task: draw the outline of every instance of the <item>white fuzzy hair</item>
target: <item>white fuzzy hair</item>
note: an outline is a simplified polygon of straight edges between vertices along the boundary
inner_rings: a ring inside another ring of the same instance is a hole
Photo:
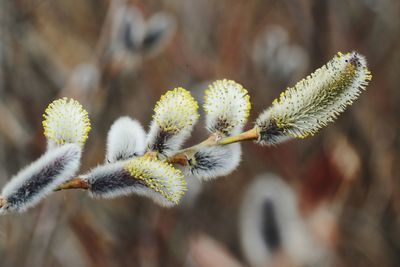
[[[209,180],[214,179],[218,177],[225,176],[233,172],[238,166],[241,160],[241,145],[238,143],[234,143],[229,145],[219,146],[205,147],[198,150],[189,160],[189,170],[191,174],[202,180]]]
[[[242,203],[239,222],[241,243],[243,251],[250,265],[255,267],[268,266],[274,261],[275,252],[282,251],[298,266],[314,266],[315,262],[320,255],[320,249],[316,247],[315,241],[311,235],[310,230],[305,223],[298,210],[298,201],[296,196],[292,189],[279,177],[273,174],[268,173],[258,177],[252,182],[246,192]],[[265,239],[265,234],[263,231],[265,220],[263,212],[264,207],[267,202],[271,204],[273,209],[278,232],[280,239],[280,249],[276,250],[268,246]]]
[[[112,125],[108,133],[107,142],[106,162],[112,163],[117,161],[126,160],[134,157],[143,155],[145,151],[146,145],[145,141],[146,137],[146,133],[140,123],[136,120],[134,120],[127,116],[125,116],[117,119]]]
[[[79,169],[82,150],[80,146],[76,144],[66,144],[52,149],[47,152],[37,160],[22,170],[9,181],[2,190],[1,196],[6,200],[6,204],[0,209],[1,213],[9,211],[15,211],[22,212],[37,204],[48,195],[59,185],[73,177]],[[48,178],[48,183],[40,184],[45,182]]]
[[[123,4],[115,8],[113,13],[111,25],[111,47],[113,50],[124,49],[129,49],[138,50],[141,46],[145,35],[146,29],[146,24],[143,17],[141,12],[137,8],[133,6],[128,6]],[[129,44],[124,43],[128,37]]]
[[[182,145],[191,135],[192,127],[185,128],[181,129],[178,133],[168,135],[165,139],[159,136],[165,133],[154,120],[151,123],[146,142],[149,149],[153,149],[157,145],[163,149],[157,150],[166,156],[170,156],[180,149]]]
[[[169,42],[173,36],[173,35],[176,30],[177,25],[176,20],[173,16],[164,12],[158,12],[149,18],[147,22],[146,29],[146,36],[144,37],[143,48],[146,53],[146,55],[152,57],[158,54]],[[153,42],[146,42],[149,38],[153,40]]]
[[[92,197],[103,198],[115,198],[123,196],[129,196],[135,194],[142,196],[148,197],[158,204],[165,207],[171,207],[177,204],[186,190],[186,182],[180,172],[170,165],[157,160],[153,160],[144,158],[136,158],[136,159],[108,164],[96,167],[83,177],[89,184],[89,192]]]

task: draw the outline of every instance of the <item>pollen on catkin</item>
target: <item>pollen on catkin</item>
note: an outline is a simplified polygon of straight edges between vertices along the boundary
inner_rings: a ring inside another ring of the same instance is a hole
[[[50,143],[54,143],[60,145],[67,143],[74,143],[83,146],[88,137],[88,134],[91,128],[90,122],[87,111],[83,109],[82,105],[74,99],[63,98],[54,101],[47,107],[43,116],[45,120],[42,122],[44,129],[44,134]]]
[[[250,97],[247,90],[241,85],[231,80],[218,80],[211,84],[205,92],[204,109],[206,112],[206,128],[212,133],[217,131],[227,136],[240,133],[247,121],[251,107]]]
[[[178,149],[188,137],[199,117],[198,110],[198,104],[191,95],[190,92],[182,88],[176,88],[163,95],[157,103],[154,109],[153,121],[152,121],[149,132],[147,141],[148,147],[151,150],[166,154],[170,154]]]
[[[370,82],[373,77],[368,69],[365,58],[356,52],[352,52],[346,54],[338,53],[333,59],[306,78],[297,83],[294,87],[288,89],[280,95],[279,99],[275,100],[270,108],[261,113],[256,122],[256,127],[260,134],[259,143],[263,145],[269,145],[278,143],[291,138],[304,138],[310,135],[314,135],[320,129],[336,119],[338,115],[344,111],[354,101]]]
[[[169,206],[177,204],[187,189],[186,186],[186,181],[181,171],[175,168],[170,164],[154,159],[147,157],[140,157],[129,161],[125,167],[126,169],[132,176],[141,181],[148,187],[163,197],[155,199],[157,201],[162,205]]]
[[[90,196],[104,198],[115,198],[123,196],[127,196],[135,194],[148,197],[157,203],[163,206],[170,207],[177,204],[186,190],[186,182],[181,172],[170,165],[159,160],[146,157],[140,157],[124,161],[118,161],[114,163],[107,164],[96,167],[83,177],[88,183]]]

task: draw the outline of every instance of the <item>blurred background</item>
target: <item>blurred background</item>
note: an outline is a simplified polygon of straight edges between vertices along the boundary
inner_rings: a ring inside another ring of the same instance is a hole
[[[75,266],[213,267],[326,266],[400,266],[400,140],[399,136],[400,94],[400,2],[395,0],[250,0],[125,0],[12,0],[0,0],[0,187],[21,168],[39,157],[47,148],[41,125],[43,109],[54,99],[65,96],[79,100],[89,112],[92,122],[92,130],[85,148],[81,172],[86,171],[104,161],[105,138],[110,125],[119,116],[128,115],[140,120],[146,128],[151,119],[153,105],[165,91],[180,86],[188,89],[201,104],[203,93],[209,83],[216,79],[226,78],[235,80],[248,89],[253,105],[250,122],[278,96],[280,92],[324,64],[339,51],[346,52],[355,50],[366,56],[374,78],[366,91],[337,121],[312,138],[292,141],[270,148],[244,142],[242,163],[236,171],[227,177],[201,183],[193,177],[187,177],[189,189],[180,206],[170,209],[160,208],[147,199],[136,196],[114,200],[92,200],[82,191],[56,193],[26,213],[0,217],[0,266]],[[201,120],[187,146],[206,138],[207,133]]]

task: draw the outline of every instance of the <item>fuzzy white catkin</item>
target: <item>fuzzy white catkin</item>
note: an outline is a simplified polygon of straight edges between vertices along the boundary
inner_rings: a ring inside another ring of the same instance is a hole
[[[143,17],[141,12],[137,8],[133,6],[127,6],[123,4],[118,6],[113,13],[113,19],[111,25],[111,48],[113,51],[117,51],[121,49],[126,50],[132,52],[139,52],[145,35],[146,29],[146,25]]]
[[[141,157],[133,159],[104,165],[95,168],[83,177],[89,184],[89,192],[92,197],[107,198],[114,198],[131,195],[135,194],[148,197],[161,206],[170,207],[175,206],[179,201],[186,190],[186,183],[181,172],[170,165],[161,161],[144,157]]]
[[[100,198],[104,198],[111,199],[123,196],[128,196],[134,194],[138,189],[141,190],[141,185],[134,179],[131,176],[124,168],[128,161],[120,161],[116,162],[98,166],[94,168],[88,173],[80,177],[89,183],[89,193],[91,197]],[[143,188],[146,190],[148,188]]]
[[[112,163],[123,160],[127,160],[131,158],[143,155],[145,151],[146,145],[145,141],[146,137],[146,133],[141,125],[138,121],[134,120],[127,116],[118,119],[113,123],[108,133],[107,139],[107,143],[106,162]]]
[[[160,12],[155,14],[147,21],[146,26],[146,33],[144,37],[142,47],[147,56],[153,57],[159,54],[171,40],[176,30],[176,21],[174,17],[164,12]]]
[[[322,250],[316,247],[315,241],[311,236],[309,228],[306,225],[298,210],[298,202],[295,194],[289,186],[278,176],[271,174],[265,174],[255,179],[246,191],[241,208],[239,224],[240,228],[240,235],[243,252],[251,266],[258,267],[268,266],[272,264],[278,251],[285,254],[297,266],[314,266],[317,259],[321,256]],[[268,234],[277,234],[278,241],[275,247],[270,247],[266,239]],[[268,219],[274,221],[277,233],[266,232],[265,226],[272,223]],[[267,203],[274,213],[268,215],[273,217],[265,217],[265,207]]]
[[[7,202],[0,210],[1,213],[9,211],[12,212],[22,212],[36,205],[59,185],[73,177],[79,169],[82,150],[80,146],[76,144],[66,144],[52,149],[46,152],[44,155],[21,171],[10,180],[2,190],[1,197]]]
[[[241,158],[241,146],[239,143],[229,144],[230,145],[219,146],[205,147],[198,150],[189,160],[189,169],[190,173],[200,179],[205,180],[209,180],[214,179],[218,177],[225,176],[233,172],[238,166],[240,162]]]
[[[309,62],[309,56],[305,49],[301,46],[290,41],[287,30],[283,27],[277,25],[273,25],[268,27],[256,37],[252,56],[255,63],[263,70],[265,70],[267,77],[277,80],[289,82],[295,82],[303,76],[308,68]]]

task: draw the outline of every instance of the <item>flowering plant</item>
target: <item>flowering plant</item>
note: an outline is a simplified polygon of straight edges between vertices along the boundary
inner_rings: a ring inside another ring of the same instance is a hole
[[[252,140],[259,145],[275,145],[292,138],[303,138],[312,135],[332,121],[350,105],[367,86],[372,77],[366,65],[366,59],[355,52],[345,54],[339,53],[325,65],[281,94],[272,105],[259,115],[252,129],[242,132],[250,113],[251,105],[249,93],[239,84],[230,80],[218,80],[211,84],[205,94],[204,109],[206,113],[205,125],[210,135],[206,140],[194,146],[182,149],[182,145],[190,136],[194,126],[199,119],[198,104],[188,91],[182,88],[176,88],[163,95],[155,106],[153,118],[147,135],[139,122],[128,117],[121,117],[114,122],[108,134],[106,157],[105,163],[84,174],[74,177],[79,168],[82,149],[91,127],[88,114],[77,101],[65,98],[54,101],[45,111],[43,125],[48,144],[47,152],[40,158],[11,179],[2,191],[0,201],[0,212],[15,211],[24,211],[38,203],[52,191],[71,189],[86,189],[92,197],[114,198],[125,195],[137,194],[151,198],[158,204],[168,207],[177,205],[186,190],[185,174],[191,174],[201,179],[211,179],[227,175],[237,168],[241,159],[241,141]]]

